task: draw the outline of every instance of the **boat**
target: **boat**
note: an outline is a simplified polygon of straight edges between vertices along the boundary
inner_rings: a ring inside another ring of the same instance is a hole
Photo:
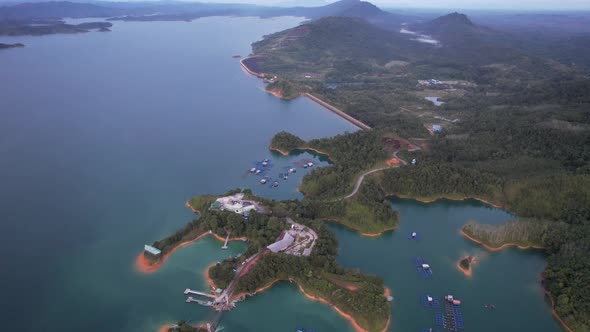
[[[295,173],[296,171],[296,169],[295,168],[291,168],[287,171],[290,173]]]
[[[308,168],[308,164],[304,164],[303,167],[304,168]]]
[[[288,175],[284,175],[283,178],[283,180],[287,180],[288,179]]]
[[[262,179],[258,182],[260,182],[260,184],[264,184],[268,181],[266,179]]]
[[[313,165],[313,163],[312,162],[308,162],[307,165],[308,167],[312,167]]]
[[[251,174],[252,173],[256,172],[257,169],[253,167],[253,168],[250,169]]]
[[[411,237],[414,238],[416,237],[417,233],[416,232],[412,232]]]
[[[255,174],[260,174],[261,172],[261,170],[257,169],[255,170]]]
[[[277,181],[275,181],[272,183],[272,187],[278,187],[279,186],[279,182]]]
[[[262,166],[266,167],[268,164],[268,162],[267,161],[263,161],[262,164]]]

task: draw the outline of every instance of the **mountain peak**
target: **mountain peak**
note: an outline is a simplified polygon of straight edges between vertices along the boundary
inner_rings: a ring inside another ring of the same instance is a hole
[[[432,21],[432,23],[438,24],[451,25],[462,26],[460,25],[467,26],[474,26],[473,22],[464,14],[456,12],[454,12],[437,18]]]

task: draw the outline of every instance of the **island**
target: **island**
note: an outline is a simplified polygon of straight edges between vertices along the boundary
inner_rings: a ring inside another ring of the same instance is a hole
[[[34,36],[58,34],[86,33],[91,31],[108,32],[113,25],[111,22],[90,22],[78,24],[67,24],[61,20],[49,20],[38,22],[39,21],[29,22],[29,21],[5,23],[0,23],[0,35],[9,36],[23,36],[27,35]]]
[[[477,262],[476,257],[472,256],[466,256],[462,258],[457,262],[457,267],[464,275],[468,277],[472,276],[472,265]]]
[[[11,44],[0,43],[0,49],[20,48],[26,47],[25,46],[25,45],[21,43],[17,43]]]
[[[254,196],[250,190],[235,189],[220,196],[207,195],[194,197],[187,203],[193,211],[198,211],[197,218],[175,233],[148,246],[141,256],[145,265],[157,267],[177,248],[210,234],[226,242],[231,238],[247,239],[248,246],[245,252],[237,257],[233,257],[210,267],[205,273],[211,285],[211,296],[187,289],[184,294],[196,294],[210,300],[201,300],[191,296],[186,301],[211,306],[220,311],[230,310],[246,297],[254,295],[267,289],[277,282],[284,281],[295,283],[303,294],[308,298],[328,304],[349,321],[360,331],[384,331],[390,322],[390,308],[387,293],[381,278],[364,274],[356,270],[346,269],[336,264],[337,242],[335,237],[322,220],[310,216],[315,206],[308,206],[299,201],[276,201]]]

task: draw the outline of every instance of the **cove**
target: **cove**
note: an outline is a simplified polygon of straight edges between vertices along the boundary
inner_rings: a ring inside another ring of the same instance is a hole
[[[465,331],[520,331],[524,330],[563,331],[552,315],[539,281],[540,275],[546,265],[541,251],[510,248],[497,252],[490,252],[461,236],[458,232],[466,222],[473,220],[484,223],[500,223],[515,218],[509,213],[474,200],[460,201],[441,200],[431,203],[423,203],[407,199],[391,198],[392,207],[400,212],[399,228],[376,238],[361,237],[354,232],[337,225],[331,226],[339,241],[339,251],[338,262],[344,266],[359,269],[365,272],[383,277],[386,286],[390,288],[395,299],[392,306],[392,318],[391,331],[419,331],[424,328],[443,329],[434,327],[434,310],[420,306],[419,296],[425,294],[435,295],[439,298],[450,293],[461,299]],[[418,256],[422,257],[432,266],[433,276],[429,279],[423,279],[416,270],[412,259]],[[467,277],[456,268],[457,261],[467,255],[476,256],[478,261],[472,266],[473,276]],[[419,240],[408,240],[408,233],[418,232]],[[484,308],[484,304],[494,304],[497,308],[493,311]]]

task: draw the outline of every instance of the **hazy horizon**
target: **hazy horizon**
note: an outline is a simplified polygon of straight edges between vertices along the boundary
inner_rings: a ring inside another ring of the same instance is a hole
[[[552,0],[523,0],[516,2],[509,0],[493,0],[479,1],[475,2],[471,0],[448,0],[444,1],[436,0],[425,0],[418,2],[410,0],[364,0],[384,8],[415,9],[478,10],[530,11],[557,11],[580,10],[590,10],[590,1],[586,0],[566,0],[560,1],[558,5]],[[202,1],[196,0],[170,0],[180,2],[221,3],[250,4],[272,6],[320,6],[335,2],[334,0],[206,0]],[[93,2],[157,2],[161,0],[56,0],[59,1],[82,2],[84,3]],[[9,0],[0,0],[0,4],[12,4],[30,2],[37,2],[56,1],[54,0],[25,0],[21,1]]]

